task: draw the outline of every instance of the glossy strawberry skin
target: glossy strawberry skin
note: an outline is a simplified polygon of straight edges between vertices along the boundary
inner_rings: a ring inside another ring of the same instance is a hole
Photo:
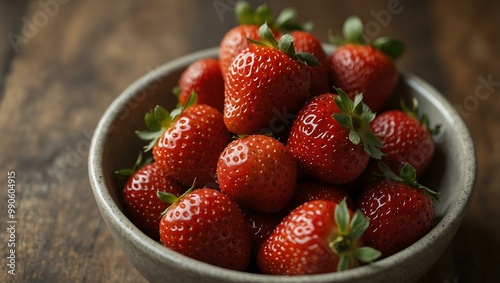
[[[290,33],[294,38],[294,46],[296,52],[305,52],[310,54],[316,57],[321,64],[318,66],[309,66],[310,71],[311,75],[311,83],[309,93],[310,96],[314,96],[325,93],[328,93],[330,89],[329,83],[328,68],[328,58],[318,38],[317,38],[312,34],[308,32],[302,31],[294,31]]]
[[[361,174],[368,164],[369,156],[364,150],[362,144],[354,145],[349,139],[349,129],[342,126],[332,118],[332,115],[341,111],[334,102],[335,94],[322,94],[311,99],[300,111],[293,123],[287,143],[289,150],[297,161],[297,163],[305,173],[321,181],[332,184],[343,184],[354,180]]]
[[[219,49],[219,60],[221,71],[224,76],[226,75],[229,69],[232,62],[237,55],[245,49],[249,47],[251,44],[248,39],[256,40],[260,40],[259,25],[242,24],[244,25],[239,25],[229,30],[224,36],[220,44]],[[281,33],[275,31],[274,34],[277,38]]]
[[[167,192],[179,196],[185,191],[185,187],[167,175],[165,171],[160,168],[157,163],[153,162],[139,169],[132,174],[128,180],[122,192],[123,203],[126,215],[139,229],[154,240],[159,240],[159,221],[162,213],[168,206],[157,197],[157,191]]]
[[[331,201],[315,200],[304,204],[300,206],[293,211],[278,225],[270,236],[264,243],[258,254],[257,263],[261,272],[265,274],[284,275],[298,275],[315,274],[333,272],[337,271],[338,257],[329,247],[329,243],[334,239],[337,229],[334,214],[336,203]]]
[[[196,61],[189,65],[181,75],[179,82],[180,92],[178,95],[179,104],[184,105],[189,96],[194,90],[197,94],[198,98],[197,103],[210,105],[218,110],[222,113],[224,101],[224,82],[218,60],[211,58],[204,58]]]
[[[352,100],[357,93],[363,93],[363,101],[373,112],[379,112],[385,105],[393,93],[397,85],[399,78],[398,72],[394,64],[390,58],[380,51],[372,46],[355,44],[347,44],[337,48],[329,58],[329,66],[330,82],[332,85],[345,91]]]
[[[434,155],[435,145],[431,135],[427,129],[416,119],[410,116],[403,111],[399,110],[390,110],[380,114],[371,122],[370,126],[375,135],[382,141],[383,145],[381,151],[386,155],[382,157],[382,161],[390,167],[393,172],[400,172],[402,168],[407,162],[410,163],[417,173],[417,177],[422,175],[428,167]]]
[[[250,245],[248,232],[242,212],[226,195],[216,190],[208,188],[202,188],[191,192],[185,195],[177,202],[173,204],[162,218],[160,224],[160,233],[161,243],[168,248],[192,258],[221,267],[240,271],[245,270],[248,265],[250,256]]]
[[[232,141],[232,135],[227,130],[223,121],[222,114],[214,108],[207,105],[197,104],[186,109],[166,131],[159,139],[153,149],[154,160],[171,176],[186,186],[191,186],[195,178],[198,185],[204,185],[209,183],[213,183],[218,157],[227,144]]]
[[[364,188],[358,199],[357,206],[370,220],[370,224],[364,234],[364,243],[380,251],[384,257],[391,255],[409,246],[425,235],[432,227],[434,223],[435,214],[432,199],[422,191],[414,188],[402,182],[385,179],[381,179],[370,184]]]
[[[219,186],[222,192],[226,193],[230,198],[240,206],[267,213],[276,212],[284,208],[292,196],[295,188],[297,170],[295,160],[287,151],[286,147],[274,138],[263,135],[253,135],[235,140],[226,147],[220,156],[217,166],[217,178]]]
[[[285,125],[290,124],[293,116],[307,99],[309,90],[311,77],[307,66],[275,48],[253,45],[238,54],[232,63],[225,79],[225,92],[224,121],[228,129],[232,132],[239,135],[283,131]]]

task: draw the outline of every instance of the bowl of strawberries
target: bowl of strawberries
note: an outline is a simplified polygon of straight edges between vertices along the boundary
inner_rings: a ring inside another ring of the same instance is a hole
[[[89,157],[89,177],[100,212],[113,236],[139,272],[150,282],[410,282],[418,280],[438,259],[454,236],[464,216],[473,191],[476,175],[476,158],[472,139],[459,114],[437,90],[413,74],[398,69],[394,62],[405,49],[400,41],[384,37],[368,43],[363,40],[363,25],[357,16],[346,19],[343,37],[330,35],[331,44],[322,43],[303,25],[294,23],[295,11],[286,9],[274,20],[265,4],[253,10],[245,2],[238,2],[235,9],[241,24],[228,31],[218,47],[196,52],[165,64],[140,78],[118,96],[101,118],[93,137]]]

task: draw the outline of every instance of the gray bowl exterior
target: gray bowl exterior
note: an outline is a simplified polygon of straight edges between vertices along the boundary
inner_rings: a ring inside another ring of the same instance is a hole
[[[408,97],[417,97],[422,111],[428,114],[432,122],[441,124],[441,133],[435,138],[437,146],[435,160],[422,183],[439,190],[441,194],[442,201],[436,203],[437,222],[434,228],[425,236],[403,251],[374,263],[343,272],[309,276],[273,276],[233,271],[217,267],[194,260],[167,249],[138,230],[125,216],[121,202],[121,185],[112,174],[116,169],[125,168],[131,165],[144,144],[135,136],[135,130],[144,129],[143,115],[157,104],[169,109],[175,108],[176,100],[171,92],[183,70],[192,62],[201,58],[211,57],[216,58],[218,54],[218,48],[212,48],[191,54],[168,63],[145,75],[125,90],[109,107],[101,119],[94,133],[89,156],[89,176],[94,195],[103,218],[113,236],[140,273],[151,282],[259,282],[280,283],[303,282],[313,283],[328,282],[412,282],[418,280],[439,258],[455,234],[463,218],[473,191],[476,175],[476,157],[472,139],[463,121],[455,110],[438,91],[417,77],[407,72],[402,72],[402,81],[397,91]],[[327,51],[332,52],[333,46],[325,45]]]

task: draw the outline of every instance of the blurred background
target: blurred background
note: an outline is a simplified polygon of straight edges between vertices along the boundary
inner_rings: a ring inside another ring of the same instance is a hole
[[[136,79],[168,61],[201,49],[217,46],[226,32],[236,24],[234,16],[234,0],[154,0],[144,1],[122,0],[38,0],[28,1],[0,1],[0,172],[3,188],[7,183],[7,172],[16,171],[16,215],[18,222],[16,233],[16,276],[9,275],[7,266],[2,262],[0,278],[15,282],[140,282],[144,281],[114,242],[100,216],[91,191],[87,175],[87,157],[93,131],[100,117],[115,97]],[[457,109],[472,133],[476,146],[479,170],[476,190],[466,218],[449,248],[421,282],[500,282],[500,214],[497,203],[500,199],[500,110],[500,32],[500,2],[491,0],[474,1],[460,0],[413,1],[409,0],[343,1],[314,0],[310,1],[279,1],[267,0],[268,4],[275,14],[289,6],[297,7],[300,21],[314,21],[313,33],[322,41],[327,42],[328,30],[340,35],[344,20],[355,13],[364,21],[368,35],[397,37],[406,43],[406,52],[398,61],[398,66],[419,76],[441,91]],[[6,219],[7,195],[0,194],[0,219]],[[4,260],[8,253],[6,229],[2,229],[1,253]],[[264,1],[247,1],[255,8]]]

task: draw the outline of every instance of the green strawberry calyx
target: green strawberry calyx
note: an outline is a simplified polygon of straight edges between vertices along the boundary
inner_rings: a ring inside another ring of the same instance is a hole
[[[365,151],[367,153],[373,158],[377,159],[381,159],[384,154],[382,153],[380,149],[383,145],[381,141],[373,132],[370,127],[370,122],[374,120],[376,115],[370,109],[367,105],[362,102],[363,97],[361,93],[356,95],[353,102],[341,88],[334,88],[338,94],[334,100],[337,106],[342,111],[331,116],[341,125],[349,129],[350,129],[349,138],[352,143],[356,145],[362,143]]]
[[[311,31],[313,26],[312,22],[300,23],[296,22],[297,16],[297,12],[293,7],[283,9],[276,19],[275,19],[271,10],[265,3],[259,6],[255,10],[245,1],[238,1],[235,5],[235,15],[239,24],[257,25],[259,26],[267,22],[274,29],[284,32],[289,32],[297,30],[307,31]]]
[[[151,163],[153,160],[151,156],[144,158],[143,155],[142,151],[140,151],[136,160],[132,168],[121,169],[117,170],[114,172],[119,178],[126,179],[133,175],[136,171],[145,166]]]
[[[148,145],[144,146],[144,151],[146,152],[152,149],[156,144],[158,140],[166,131],[176,120],[181,114],[184,110],[193,105],[197,103],[197,94],[193,91],[188,98],[185,104],[176,108],[170,112],[161,106],[157,105],[154,109],[146,113],[144,118],[146,126],[148,130],[144,131],[136,131],[136,135],[142,140],[149,141]]]
[[[336,206],[334,214],[335,221],[337,225],[337,236],[328,244],[335,254],[336,253],[339,258],[337,269],[337,271],[342,271],[352,267],[358,266],[360,262],[367,263],[372,262],[381,256],[381,252],[368,246],[358,246],[358,241],[369,226],[369,218],[365,217],[358,208],[351,219],[345,199]]]
[[[290,34],[285,34],[277,41],[274,36],[271,30],[266,22],[260,26],[259,31],[261,41],[254,40],[249,38],[246,39],[254,44],[266,47],[275,48],[285,53],[293,58],[302,62],[310,66],[316,66],[320,65],[319,60],[313,55],[309,53],[305,52],[296,52],[294,46],[294,37]]]
[[[343,37],[339,36],[333,35],[331,31],[329,33],[329,40],[332,44],[340,46],[347,44],[352,44],[367,45],[364,26],[361,20],[358,16],[349,16],[346,20],[343,26]],[[405,47],[403,43],[400,41],[391,37],[381,37],[376,39],[369,44],[380,51],[385,54],[393,60],[395,60],[401,56],[404,52]]]
[[[403,111],[409,116],[415,119],[420,122],[420,123],[432,136],[437,135],[440,131],[440,129],[441,125],[436,125],[433,127],[430,126],[430,121],[428,115],[425,113],[420,114],[419,111],[418,101],[415,97],[414,99],[413,97],[411,109],[406,104],[402,98],[400,103]]]
[[[381,172],[382,172],[381,176],[398,182],[402,182],[407,184],[413,187],[421,190],[432,198],[436,200],[440,200],[440,194],[437,192],[427,187],[420,184],[416,181],[416,172],[414,168],[408,163],[405,164],[401,170],[399,176],[392,171],[387,164],[380,161],[378,165]]]

